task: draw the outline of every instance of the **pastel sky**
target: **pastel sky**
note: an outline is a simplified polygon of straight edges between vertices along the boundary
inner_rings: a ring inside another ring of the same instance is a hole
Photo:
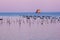
[[[42,12],[56,12],[56,11],[60,12],[60,0],[0,0],[0,12],[3,12],[7,11],[12,12],[10,11],[15,12],[13,11],[18,12],[24,12],[22,11],[27,12],[33,12],[37,9],[41,9]]]

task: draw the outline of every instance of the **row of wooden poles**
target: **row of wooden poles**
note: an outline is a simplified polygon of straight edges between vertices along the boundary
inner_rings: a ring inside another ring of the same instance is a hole
[[[46,21],[47,23],[49,19],[50,21],[50,23],[54,23],[59,22],[60,24],[60,17],[57,17],[53,16],[55,17],[51,16],[22,16],[23,19],[24,18],[26,18],[26,22],[30,24],[31,26],[31,20],[32,18],[34,21],[32,22],[34,25],[34,23],[36,19],[37,21],[38,17],[40,21],[41,20],[40,24],[42,24],[43,25],[45,20],[48,20]],[[25,24],[24,19],[22,20],[20,19],[21,17],[20,16],[18,21],[18,18],[16,22],[18,22],[19,25],[21,25],[21,21],[23,21],[23,24],[24,22]],[[8,18],[6,21],[6,24],[7,22],[10,26],[11,22],[11,19]],[[4,18],[0,18],[0,24],[1,24],[5,23],[3,22]]]

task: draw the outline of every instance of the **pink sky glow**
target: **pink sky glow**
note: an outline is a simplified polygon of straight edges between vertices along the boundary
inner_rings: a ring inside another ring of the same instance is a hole
[[[41,9],[42,12],[56,12],[56,11],[60,12],[60,0],[0,0],[0,12],[10,11],[11,13],[11,11],[14,12],[33,12],[37,9]]]

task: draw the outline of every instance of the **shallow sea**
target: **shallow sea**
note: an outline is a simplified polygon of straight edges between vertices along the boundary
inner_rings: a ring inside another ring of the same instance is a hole
[[[37,19],[29,18],[28,19],[25,17],[19,17],[22,16],[54,16],[55,17],[60,16],[60,12],[42,12],[39,14],[34,13],[36,12],[0,12],[0,40],[60,40],[60,21],[56,21],[59,19],[43,19],[45,20],[38,18]],[[52,22],[50,21],[53,20]],[[40,24],[43,23],[45,24]]]

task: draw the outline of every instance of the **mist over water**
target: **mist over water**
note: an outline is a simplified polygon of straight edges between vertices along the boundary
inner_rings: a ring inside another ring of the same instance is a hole
[[[44,23],[43,21],[45,20],[42,21],[42,19],[39,19],[39,18],[35,20],[33,18],[29,19],[17,17],[4,17],[4,18],[3,22],[0,20],[1,23],[2,22],[1,24],[0,22],[0,36],[0,40],[60,40],[60,35],[59,37],[60,33],[60,30],[59,32],[60,28],[60,23],[56,21],[56,23],[52,22],[51,24],[49,20],[48,19],[48,23],[46,19]],[[19,18],[21,20],[21,24],[19,24],[20,20],[19,22]],[[40,24],[43,22],[44,24]],[[8,20],[7,21],[7,19],[8,19]],[[9,22],[9,20],[10,20],[10,21]],[[23,23],[23,21],[24,21],[24,22]]]
[[[27,13],[26,16],[24,16],[25,14],[22,16],[21,17],[22,13],[20,16],[0,16],[0,40],[60,40],[60,17],[58,16],[37,16],[39,15],[35,16],[27,16]],[[34,15],[33,13],[32,15]],[[35,15],[36,15],[36,14],[35,13]],[[42,15],[42,14],[41,13],[41,15]]]

